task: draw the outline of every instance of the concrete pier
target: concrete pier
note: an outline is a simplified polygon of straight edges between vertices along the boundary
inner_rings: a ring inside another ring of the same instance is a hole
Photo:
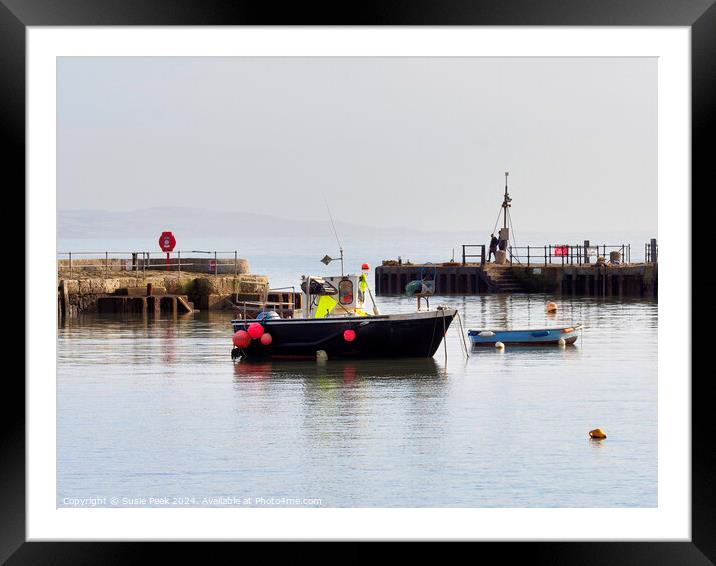
[[[610,297],[657,297],[658,283],[658,263],[622,264],[545,265],[529,267],[514,265],[477,264],[450,262],[441,264],[422,264],[380,265],[375,270],[375,295],[398,295],[405,292],[405,287],[410,281],[435,275],[435,294],[477,295],[487,293],[547,293],[564,295]]]
[[[62,270],[58,275],[58,314],[62,317],[70,317],[87,312],[190,312],[196,310],[231,310],[241,301],[265,302],[269,299],[269,277],[258,275],[217,275],[154,271],[137,272],[135,276],[125,271],[101,273],[95,272],[78,272],[75,267],[72,279]],[[148,284],[153,289],[147,293]]]

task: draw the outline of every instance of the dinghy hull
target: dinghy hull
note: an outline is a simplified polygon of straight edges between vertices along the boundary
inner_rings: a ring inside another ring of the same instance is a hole
[[[579,324],[571,327],[550,328],[517,330],[469,330],[468,335],[473,346],[493,346],[498,342],[505,344],[530,346],[533,345],[558,345],[561,338],[567,344],[574,344],[578,337],[578,332],[581,327]]]

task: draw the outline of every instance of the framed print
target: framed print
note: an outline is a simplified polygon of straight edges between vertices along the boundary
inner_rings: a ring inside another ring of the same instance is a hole
[[[692,354],[704,336],[691,327],[691,260],[702,242],[691,229],[692,185],[705,178],[714,98],[716,9],[709,1],[671,8],[646,2],[595,7],[586,2],[531,6],[448,3],[362,5],[360,17],[313,7],[276,14],[252,4],[203,3],[181,7],[157,0],[130,12],[101,1],[62,6],[1,0],[2,122],[13,186],[26,188],[26,376],[7,385],[14,414],[4,440],[2,558],[11,564],[136,559],[134,541],[377,540],[499,541],[505,552],[548,562],[708,564],[716,557],[710,411],[705,378],[692,379]]]

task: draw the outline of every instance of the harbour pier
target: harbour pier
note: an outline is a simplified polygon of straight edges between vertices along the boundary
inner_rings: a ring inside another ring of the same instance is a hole
[[[647,247],[646,262],[629,263],[630,246],[623,244],[616,246],[593,246],[600,251],[593,255],[588,244],[585,252],[584,246],[531,246],[527,249],[508,248],[503,264],[486,262],[485,246],[463,246],[463,260],[438,263],[409,263],[393,260],[385,260],[375,270],[374,288],[377,296],[402,295],[408,282],[419,280],[429,282],[432,293],[442,295],[477,295],[489,293],[545,293],[561,295],[604,297],[658,297],[658,267],[655,239]],[[479,253],[472,254],[470,248],[477,248]]]

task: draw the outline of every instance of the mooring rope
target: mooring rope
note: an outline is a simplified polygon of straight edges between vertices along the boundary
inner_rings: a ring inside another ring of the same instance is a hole
[[[441,309],[442,318],[443,324],[443,333],[444,353],[445,365],[447,368],[447,360],[448,356],[447,351],[447,346],[446,333],[447,331],[445,323],[445,309]]]
[[[456,310],[456,315],[460,327],[461,339],[462,337],[461,343],[462,343],[466,359],[470,357],[469,354],[467,345],[465,337],[465,332],[460,312]]]

